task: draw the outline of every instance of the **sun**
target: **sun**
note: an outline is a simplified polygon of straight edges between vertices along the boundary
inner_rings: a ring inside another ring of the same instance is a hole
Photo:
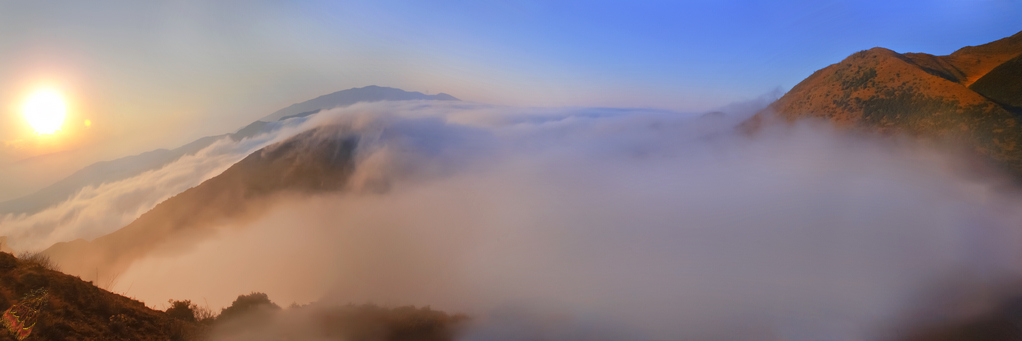
[[[52,134],[60,130],[66,116],[66,105],[63,96],[57,91],[53,89],[40,89],[33,93],[25,102],[23,108],[23,115],[31,127],[35,130],[37,134]]]

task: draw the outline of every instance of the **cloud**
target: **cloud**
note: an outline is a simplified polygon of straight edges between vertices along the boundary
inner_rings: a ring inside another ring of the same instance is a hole
[[[39,251],[55,243],[80,239],[91,239],[114,231],[126,225],[161,202],[218,174],[247,155],[293,132],[293,127],[289,124],[274,132],[236,141],[226,137],[192,155],[186,155],[168,165],[126,179],[85,187],[65,201],[33,214],[0,214],[0,235],[8,236],[12,247],[22,251]],[[300,119],[290,124],[297,124]]]
[[[730,115],[697,117],[643,110],[515,108],[465,103],[406,102],[362,104],[317,114],[301,128],[338,124],[360,134],[357,168],[349,191],[313,196],[285,194],[257,218],[225,223],[213,235],[172,252],[153,253],[134,262],[111,289],[156,305],[170,298],[207,302],[214,308],[227,305],[239,294],[261,290],[278,302],[337,304],[371,302],[388,305],[428,305],[477,317],[465,339],[512,339],[522,335],[552,338],[615,334],[628,339],[877,339],[895,337],[915,325],[977,314],[995,303],[998,291],[1022,275],[1022,215],[1019,196],[990,179],[973,176],[959,167],[963,159],[916,142],[837,131],[818,121],[788,126],[768,126],[752,137],[734,131],[738,120]],[[960,300],[930,294],[950,289]]]

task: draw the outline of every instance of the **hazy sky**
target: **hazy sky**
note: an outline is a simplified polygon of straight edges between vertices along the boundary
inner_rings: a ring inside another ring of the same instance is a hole
[[[949,53],[960,47],[988,42],[1022,31],[1022,2],[1009,0],[855,1],[743,1],[426,1],[280,1],[108,2],[0,1],[0,149],[0,166],[40,154],[72,150],[78,160],[64,165],[68,173],[85,164],[162,147],[175,147],[201,136],[229,132],[285,106],[334,91],[371,84],[431,93],[445,92],[466,100],[512,105],[649,107],[682,111],[701,111],[764,94],[777,88],[788,89],[813,72],[859,50],[881,45],[902,52]],[[61,136],[42,141],[32,133],[17,110],[26,96],[41,84],[57,87],[69,96],[70,114]],[[85,118],[94,124],[85,129]]]

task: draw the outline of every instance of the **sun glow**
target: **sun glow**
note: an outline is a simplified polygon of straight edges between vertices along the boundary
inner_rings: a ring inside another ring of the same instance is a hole
[[[32,94],[25,102],[22,111],[25,118],[37,134],[52,134],[60,130],[66,116],[66,105],[63,96],[57,91],[53,89],[41,89]]]

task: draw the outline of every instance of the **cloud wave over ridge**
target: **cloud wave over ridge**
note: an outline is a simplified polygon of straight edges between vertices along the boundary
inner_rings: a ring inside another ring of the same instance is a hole
[[[0,214],[0,235],[7,236],[11,247],[18,251],[37,252],[55,243],[81,239],[91,239],[114,231],[126,225],[161,202],[218,174],[247,155],[293,132],[293,127],[305,119],[295,119],[269,134],[264,134],[236,141],[226,136],[192,155],[185,155],[170,164],[129,178],[85,187],[66,200],[38,212],[27,214]]]
[[[752,136],[734,130],[743,114],[691,116],[649,110],[516,108],[467,103],[410,102],[362,104],[321,112],[294,130],[340,125],[359,135],[357,166],[346,191],[314,195],[280,194],[272,208],[252,219],[225,223],[214,235],[172,252],[154,253],[135,261],[111,288],[155,305],[174,297],[224,307],[239,294],[261,290],[280,303],[333,302],[429,305],[474,316],[474,325],[463,337],[470,340],[539,338],[630,339],[887,339],[913,325],[974,314],[987,308],[1005,285],[1016,280],[1022,269],[1022,216],[1019,196],[998,183],[961,170],[962,159],[917,142],[838,131],[819,121],[768,127]],[[220,162],[210,161],[210,173],[237,159],[233,151]],[[261,327],[270,338],[278,331],[269,323]]]

